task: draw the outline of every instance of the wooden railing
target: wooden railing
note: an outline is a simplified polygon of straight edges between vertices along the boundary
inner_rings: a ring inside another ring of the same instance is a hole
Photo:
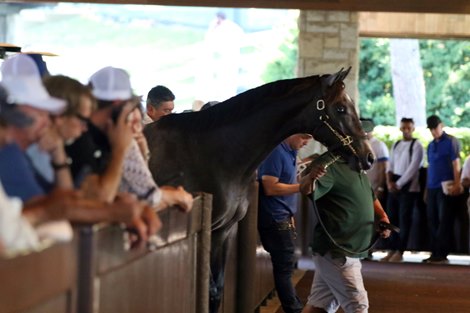
[[[202,194],[196,197],[192,211],[186,214],[172,208],[159,213],[163,226],[152,246],[146,245],[131,249],[127,247],[126,233],[120,226],[103,224],[75,226],[75,238],[71,243],[58,244],[40,251],[10,259],[0,259],[0,313],[20,312],[37,313],[131,313],[166,312],[207,313],[209,301],[209,265],[210,251],[212,195]],[[238,232],[232,240],[224,299],[220,312],[254,312],[274,288],[271,263],[268,255],[259,244],[257,228],[257,187],[254,186],[247,215],[238,226]]]
[[[76,246],[74,242],[70,242],[63,244],[57,244],[41,251],[28,254],[10,259],[0,259],[0,275],[1,279],[0,288],[0,312],[5,313],[21,312],[34,313],[75,313],[76,268],[77,270],[76,257]]]
[[[78,312],[82,313],[109,312],[129,313],[166,312],[186,312],[190,313],[207,312],[209,281],[210,226],[212,197],[203,193],[195,199],[193,210],[189,215],[174,209],[167,210],[160,214],[164,226],[159,233],[152,252],[147,246],[129,250],[124,248],[126,243],[121,229],[117,226],[102,226],[98,225],[88,226],[79,229],[79,257]]]

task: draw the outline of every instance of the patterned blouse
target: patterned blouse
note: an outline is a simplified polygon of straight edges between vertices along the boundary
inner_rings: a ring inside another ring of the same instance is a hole
[[[127,192],[136,194],[139,199],[147,201],[150,205],[155,206],[161,201],[162,193],[155,182],[144,158],[138,146],[137,142],[133,140],[129,149],[126,154],[123,165],[123,171],[119,191],[122,192]]]

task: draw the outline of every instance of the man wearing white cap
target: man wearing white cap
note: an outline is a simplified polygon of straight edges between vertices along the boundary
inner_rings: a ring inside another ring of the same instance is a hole
[[[98,109],[92,113],[87,132],[70,146],[66,148],[68,155],[73,159],[72,166],[72,172],[75,178],[80,179],[85,175],[92,173],[97,174],[86,180],[84,185],[86,191],[92,190],[99,193],[99,197],[104,200],[111,201],[119,190],[134,193],[142,200],[146,200],[153,206],[159,209],[169,205],[178,205],[185,210],[190,210],[192,203],[192,196],[181,188],[160,190],[155,183],[147,166],[141,155],[136,142],[132,140],[132,133],[128,117],[138,103],[132,93],[129,75],[122,69],[111,67],[105,67],[91,76],[90,81],[93,95],[97,98]],[[126,175],[121,174],[125,171]],[[125,185],[126,189],[121,188]]]
[[[9,136],[12,140],[3,146],[0,151],[0,176],[7,194],[20,197],[23,201],[44,193],[43,189],[36,180],[29,179],[32,174],[27,175],[26,172],[34,172],[31,165],[24,152],[31,145],[38,142],[45,134],[50,123],[49,114],[60,114],[66,105],[64,101],[50,96],[42,84],[38,69],[30,57],[19,54],[7,59],[2,65],[2,83],[9,95],[9,101],[16,103],[19,111],[31,119],[31,123],[25,126],[11,125],[8,129]],[[58,146],[51,155],[53,164],[65,164],[66,156],[63,147]],[[19,175],[18,170],[23,169],[25,175]]]
[[[41,240],[70,240],[72,236],[72,231],[69,224],[64,219],[74,222],[88,223],[107,222],[120,222],[136,229],[140,239],[145,240],[151,235],[155,234],[161,226],[161,222],[152,210],[128,194],[122,194],[117,200],[110,204],[90,199],[86,199],[74,190],[56,190],[44,196],[36,182],[31,169],[24,154],[18,149],[10,149],[10,145],[15,148],[16,144],[10,143],[9,138],[12,133],[11,128],[24,130],[35,124],[34,118],[23,111],[23,106],[12,102],[13,98],[8,96],[4,87],[0,83],[0,172],[9,166],[14,175],[6,177],[8,181],[12,183],[9,187],[28,193],[36,192],[33,201],[24,201],[5,192],[3,186],[3,177],[0,181],[0,255],[7,254],[11,256],[37,247]],[[8,152],[12,150],[15,154]]]
[[[94,196],[108,202],[112,202],[117,193],[122,174],[122,166],[125,154],[129,147],[132,139],[132,130],[126,119],[128,114],[133,110],[132,101],[133,97],[128,75],[124,70],[111,67],[105,67],[91,76],[90,81],[93,95],[97,98],[97,110],[93,112],[88,123],[86,132],[74,142],[66,147],[66,151],[71,160],[71,171],[76,185],[82,185],[86,192],[93,192]],[[119,110],[123,110],[118,114],[113,114]],[[116,115],[113,122],[112,114]]]

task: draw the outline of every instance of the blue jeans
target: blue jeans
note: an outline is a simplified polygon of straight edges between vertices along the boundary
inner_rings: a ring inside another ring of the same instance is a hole
[[[453,228],[454,214],[452,203],[454,197],[446,196],[440,187],[436,189],[428,189],[427,194],[427,212],[428,226],[430,234],[430,238],[431,256],[439,258],[442,257],[447,257],[450,249]]]
[[[295,265],[295,245],[294,241],[295,235],[295,230],[291,228],[287,229],[283,229],[279,224],[273,220],[267,225],[259,225],[258,228],[262,244],[265,250],[270,253],[273,267],[273,272],[275,287],[285,313],[301,313],[303,306],[298,297],[292,282],[292,275]]]
[[[389,216],[390,222],[400,228],[400,233],[392,232],[390,240],[390,249],[403,252],[407,249],[412,223],[413,212],[419,193],[416,192],[400,191],[395,193],[389,192],[388,196],[387,211],[387,215]]]

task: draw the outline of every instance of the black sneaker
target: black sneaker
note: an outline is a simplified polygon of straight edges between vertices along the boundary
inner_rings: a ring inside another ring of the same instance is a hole
[[[447,257],[439,257],[431,256],[428,258],[423,260],[422,262],[424,263],[441,264],[445,264],[449,263]]]
[[[432,259],[429,263],[436,264],[447,264],[449,263],[449,259],[448,261],[447,257],[436,257]]]

